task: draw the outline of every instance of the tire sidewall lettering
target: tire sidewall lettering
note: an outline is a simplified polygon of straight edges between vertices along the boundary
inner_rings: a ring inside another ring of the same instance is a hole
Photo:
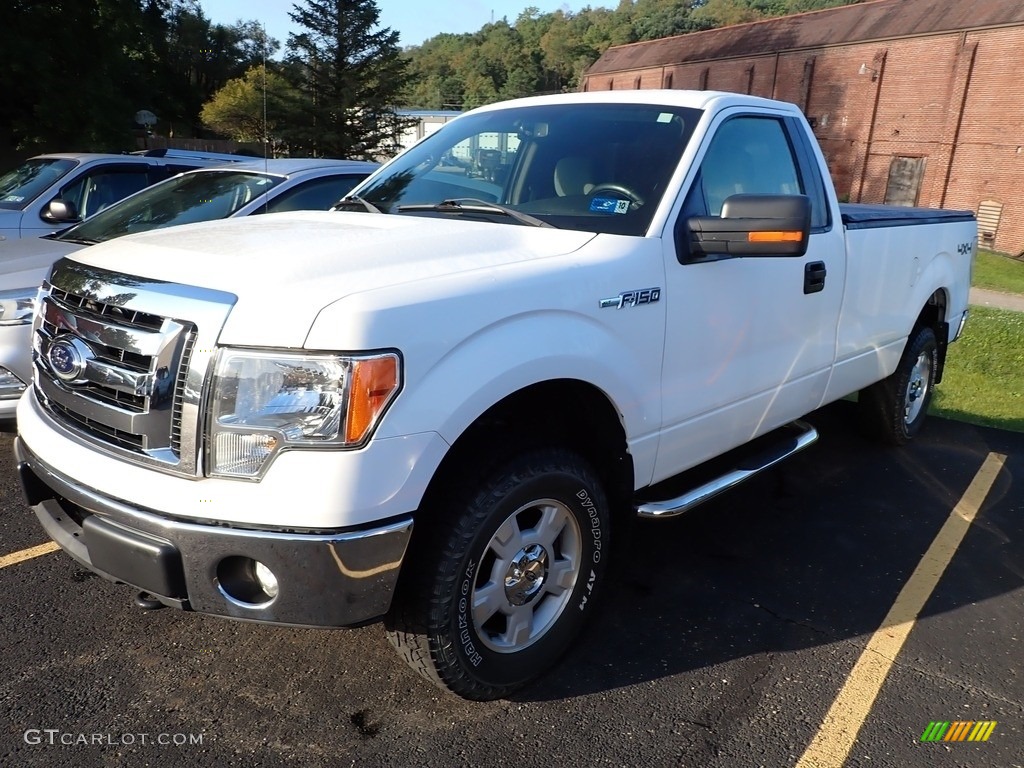
[[[582,488],[575,493],[576,498],[582,506],[589,522],[589,531],[593,548],[591,560],[594,565],[601,563],[602,553],[602,527],[599,509],[593,501],[587,488]]]
[[[458,601],[456,614],[457,634],[462,653],[467,662],[477,668],[483,660],[483,656],[477,649],[475,642],[476,633],[469,616],[469,602],[467,598],[476,575],[476,562],[471,559],[464,571],[460,589],[460,596]]]
[[[452,604],[452,621],[455,637],[454,649],[474,675],[491,684],[498,683],[507,675],[532,677],[538,664],[548,666],[541,659],[550,654],[559,653],[577,633],[584,614],[588,614],[598,602],[595,597],[605,571],[608,545],[603,493],[580,481],[579,477],[568,477],[559,482],[562,492],[533,492],[526,484],[504,498],[493,510],[512,510],[527,500],[526,496],[559,498],[571,511],[577,522],[583,548],[581,565],[572,594],[556,624],[543,636],[527,647],[512,653],[499,653],[482,646],[472,616],[472,594],[478,575],[481,553],[493,534],[505,519],[502,513],[492,514],[487,523],[475,534],[464,559]]]

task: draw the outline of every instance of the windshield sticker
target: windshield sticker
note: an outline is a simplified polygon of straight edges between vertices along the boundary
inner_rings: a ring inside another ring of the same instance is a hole
[[[590,202],[589,210],[593,212],[613,214],[628,214],[630,202],[627,200],[620,200],[612,198],[595,198]]]
[[[10,202],[19,203],[24,201],[24,196],[14,195],[8,195],[2,199],[2,202]]]

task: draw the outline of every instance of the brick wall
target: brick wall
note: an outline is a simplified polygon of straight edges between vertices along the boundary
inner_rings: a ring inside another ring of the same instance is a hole
[[[1016,254],[1024,251],[1024,72],[1024,25],[834,46],[826,48],[663,66],[586,77],[586,90],[671,87],[730,91],[771,97],[796,103],[811,117],[841,200],[884,202],[891,168],[896,157],[922,168],[915,201],[922,206],[977,210],[983,199],[1003,203],[1002,216],[994,242],[994,249]]]

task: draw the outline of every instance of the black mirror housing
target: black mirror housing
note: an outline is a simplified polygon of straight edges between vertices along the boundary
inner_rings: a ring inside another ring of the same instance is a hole
[[[806,253],[809,238],[811,215],[810,199],[804,195],[760,195],[738,194],[725,199],[720,217],[701,216],[688,218],[687,223],[689,254],[688,263],[710,255],[744,256],[781,256],[800,257]]]

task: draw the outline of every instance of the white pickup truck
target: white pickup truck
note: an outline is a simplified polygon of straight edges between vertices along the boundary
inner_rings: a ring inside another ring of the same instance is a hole
[[[631,519],[676,515],[812,442],[817,434],[800,417],[857,391],[865,422],[890,443],[904,443],[920,429],[949,344],[963,330],[977,227],[971,212],[839,205],[809,125],[794,105],[716,92],[636,91],[550,96],[497,104],[462,115],[370,176],[338,211],[270,215],[124,237],[58,261],[40,294],[34,325],[34,386],[19,400],[17,453],[23,488],[43,527],[75,560],[104,577],[142,589],[137,601],[250,620],[312,626],[350,626],[381,618],[397,651],[423,676],[468,699],[503,697],[550,667],[578,633],[606,586],[617,533]],[[712,458],[737,456],[733,465],[690,486],[679,481]]]

